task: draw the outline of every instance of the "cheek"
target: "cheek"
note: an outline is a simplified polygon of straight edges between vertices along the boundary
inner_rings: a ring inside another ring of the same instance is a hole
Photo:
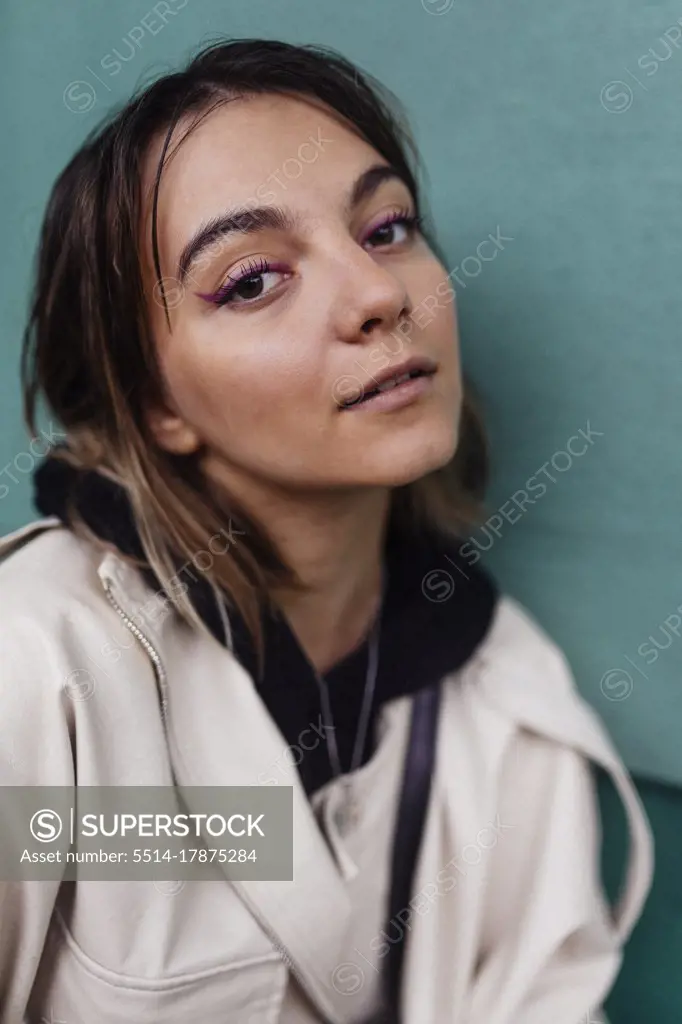
[[[419,274],[412,283],[411,289],[415,303],[410,319],[413,333],[416,337],[425,332],[432,342],[445,346],[454,342],[457,349],[457,318],[455,293],[444,267],[434,259],[421,266]]]
[[[459,378],[460,370],[460,348],[456,308],[453,297],[449,302],[446,298],[436,297],[428,307],[428,314],[425,310],[420,321],[416,321],[426,324],[422,330],[416,329],[412,336],[424,335],[424,347],[438,358],[442,366],[453,378]]]
[[[287,421],[297,422],[305,417],[305,411],[317,408],[324,388],[324,376],[318,353],[305,352],[301,342],[276,336],[266,337],[264,332],[245,328],[238,338],[223,339],[211,331],[211,337],[180,346],[164,364],[164,374],[181,415],[205,436],[219,442],[231,433],[243,432],[262,423],[276,421],[284,426]]]
[[[460,351],[460,344],[456,309],[454,301],[444,304],[436,311],[440,319],[440,323],[438,328],[441,344],[443,345],[444,353],[443,357],[451,371],[454,379],[458,385],[461,380]]]
[[[456,308],[453,296],[449,302],[446,298],[438,298],[438,305],[431,305],[429,322],[424,331],[424,347],[439,360],[442,393],[446,401],[446,405],[458,418],[462,396],[462,374],[460,358],[460,347]],[[435,287],[443,277],[438,277],[432,287],[435,295]],[[441,293],[445,293],[445,288],[441,286]]]

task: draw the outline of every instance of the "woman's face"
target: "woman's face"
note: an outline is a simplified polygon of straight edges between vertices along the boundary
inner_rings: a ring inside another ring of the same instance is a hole
[[[233,101],[211,113],[174,153],[161,178],[158,212],[159,257],[171,324],[169,331],[151,256],[151,213],[145,223],[145,259],[151,323],[167,393],[167,407],[149,412],[156,440],[167,450],[186,454],[205,444],[210,471],[227,483],[310,490],[405,484],[450,461],[457,444],[461,389],[455,307],[446,272],[418,231],[403,220],[416,212],[409,190],[396,176],[370,170],[388,163],[325,108],[294,98],[270,95]],[[367,397],[387,373],[395,374],[410,359],[420,359],[427,374],[377,398]],[[230,232],[217,233],[208,248],[197,249],[187,265],[187,246],[207,224],[247,210]],[[143,186],[150,196],[161,147],[160,141],[147,156]]]

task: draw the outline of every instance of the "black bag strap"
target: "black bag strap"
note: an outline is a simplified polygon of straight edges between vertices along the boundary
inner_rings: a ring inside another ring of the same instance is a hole
[[[429,798],[436,747],[436,740],[442,684],[438,682],[417,692],[413,700],[409,735],[403,769],[402,785],[393,839],[391,883],[387,923],[403,920],[397,916],[409,908],[413,876],[420,847]],[[402,970],[407,934],[404,928],[402,936],[389,946],[383,974],[386,1024],[400,1024],[400,997]]]

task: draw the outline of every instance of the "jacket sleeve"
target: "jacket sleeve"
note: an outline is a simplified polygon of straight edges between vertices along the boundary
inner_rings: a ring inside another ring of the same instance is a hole
[[[500,797],[501,820],[515,823],[499,846],[497,867],[491,874],[487,891],[483,949],[472,995],[470,1024],[493,1021],[497,1024],[599,1024],[607,1020],[600,1008],[620,968],[623,943],[641,907],[651,879],[645,827],[634,837],[641,845],[639,862],[632,861],[625,902],[615,909],[608,905],[601,882],[600,863],[601,828],[591,759],[572,746],[563,746],[543,736],[519,730],[507,753]],[[623,768],[618,783],[628,786],[628,812],[636,813],[634,790]]]
[[[5,615],[0,628],[0,820],[3,831],[11,827],[10,804],[16,805],[9,788],[20,786],[74,786],[74,763],[70,733],[70,701],[63,685],[68,674],[65,645],[59,643],[59,631],[43,629],[39,610],[35,615],[19,614],[4,608]],[[11,880],[7,865],[0,864],[0,1024],[20,1024],[24,1019],[59,888],[60,881]]]

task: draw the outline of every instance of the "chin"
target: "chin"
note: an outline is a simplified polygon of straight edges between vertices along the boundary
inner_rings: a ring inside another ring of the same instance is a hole
[[[409,484],[446,465],[451,461],[455,454],[458,442],[458,430],[455,423],[446,428],[433,426],[430,431],[422,431],[412,438],[398,435],[386,445],[377,445],[376,456],[373,460],[376,468],[372,476],[372,482],[382,486],[396,487]]]

